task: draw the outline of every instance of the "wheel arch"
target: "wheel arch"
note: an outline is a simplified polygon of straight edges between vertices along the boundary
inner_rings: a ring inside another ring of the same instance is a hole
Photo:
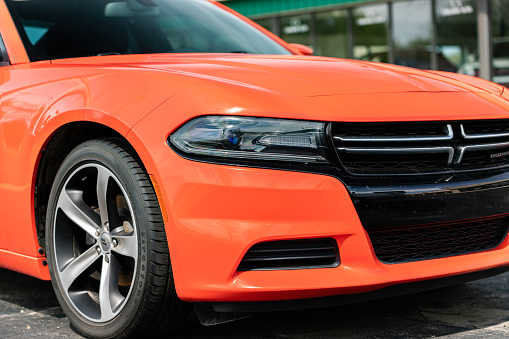
[[[60,166],[69,153],[77,146],[85,141],[102,138],[115,138],[120,139],[128,143],[134,148],[121,133],[110,127],[100,123],[89,121],[74,121],[61,126],[52,133],[47,139],[40,151],[40,156],[36,165],[33,187],[33,203],[37,240],[40,247],[45,251],[45,231],[46,211],[51,189],[58,170]]]

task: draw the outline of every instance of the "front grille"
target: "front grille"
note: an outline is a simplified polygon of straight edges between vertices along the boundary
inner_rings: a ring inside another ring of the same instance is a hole
[[[509,215],[495,217],[476,219],[458,222],[452,222],[419,226],[412,226],[392,228],[367,230],[377,257],[381,262],[393,264],[425,260],[478,252],[495,248],[504,240],[508,231],[509,223]]]
[[[432,154],[430,153],[416,154],[411,157],[407,154],[393,154],[389,156],[386,154],[379,154],[373,153],[368,156],[364,154],[350,154],[342,156],[342,163],[350,172],[366,174],[389,174],[403,172],[421,172],[425,170],[431,172],[438,172],[443,170],[443,165],[447,160],[448,154]]]
[[[281,270],[300,269],[337,267],[340,263],[339,254],[337,243],[334,239],[327,238],[323,239],[309,239],[265,242],[254,245],[248,251],[241,262],[237,270],[240,271],[263,270]]]
[[[483,121],[466,121],[462,123],[466,136],[470,135],[487,136],[493,134],[501,134],[508,133],[509,129],[509,120],[485,120]]]
[[[334,145],[342,165],[347,172],[356,175],[432,174],[437,173],[465,171],[509,166],[509,120],[489,120],[487,121],[440,122],[404,122],[382,123],[332,123],[332,130]]]

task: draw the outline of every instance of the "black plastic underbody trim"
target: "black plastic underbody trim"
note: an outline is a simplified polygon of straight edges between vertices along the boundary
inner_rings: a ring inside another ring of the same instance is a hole
[[[319,308],[337,306],[375,300],[422,292],[430,290],[452,286],[463,283],[486,278],[504,273],[509,271],[509,266],[502,266],[496,268],[447,277],[429,280],[400,284],[394,285],[377,290],[365,293],[344,295],[307,299],[276,301],[248,302],[228,302],[204,303],[212,306],[214,312],[227,313],[231,312],[236,313],[256,313],[278,311],[288,311]]]

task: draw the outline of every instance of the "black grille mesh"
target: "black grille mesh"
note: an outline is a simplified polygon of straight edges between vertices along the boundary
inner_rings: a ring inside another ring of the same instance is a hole
[[[367,230],[377,257],[381,262],[393,264],[431,259],[478,252],[495,248],[503,241],[507,233],[509,225],[509,215],[495,217],[476,219],[458,222],[441,223],[422,226],[412,226],[382,229],[375,229]]]
[[[250,248],[239,265],[238,271],[263,270],[279,270],[300,269],[337,267],[340,263],[337,243],[334,239],[328,238],[323,239],[311,239],[276,241],[266,242],[257,244]]]
[[[457,166],[462,169],[471,168],[475,168],[479,166],[479,164],[484,164],[485,167],[491,167],[505,165],[509,164],[509,156],[490,157],[491,155],[496,153],[501,154],[509,151],[509,147],[505,148],[502,148],[495,151],[468,151],[464,154],[462,162]]]
[[[486,134],[503,133],[507,133],[509,130],[509,120],[486,120],[484,121],[469,121],[463,122],[464,129],[467,134]]]
[[[380,154],[343,154],[341,157],[342,164],[352,173],[357,174],[368,174],[373,173],[384,174],[407,173],[417,173],[436,172],[445,171],[447,164],[447,154],[440,154],[425,153],[412,155],[404,154],[394,154],[390,155]]]

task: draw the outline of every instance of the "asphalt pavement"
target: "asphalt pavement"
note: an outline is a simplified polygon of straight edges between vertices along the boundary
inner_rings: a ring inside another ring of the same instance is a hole
[[[509,272],[496,277],[424,293],[352,305],[307,311],[269,313],[226,324],[209,327],[202,327],[194,316],[190,316],[180,331],[166,337],[169,338],[331,338],[459,338],[509,338]],[[58,305],[50,282],[45,282],[13,272],[0,269],[0,338],[82,338],[74,330]]]

